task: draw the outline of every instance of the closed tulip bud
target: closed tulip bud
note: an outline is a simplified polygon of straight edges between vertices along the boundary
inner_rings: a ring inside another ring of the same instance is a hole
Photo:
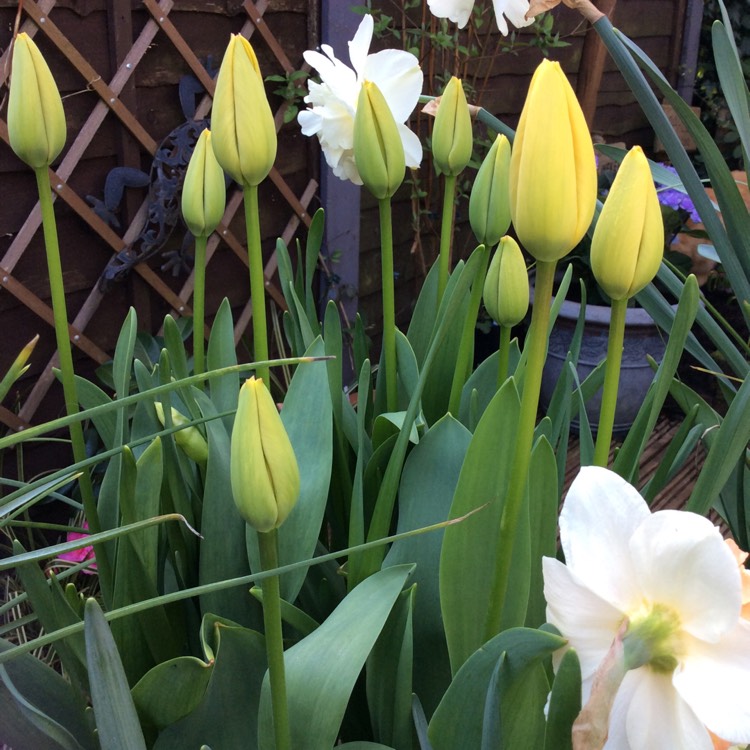
[[[499,242],[510,226],[510,214],[508,181],[511,147],[507,138],[502,134],[497,136],[493,144],[479,169],[471,191],[469,206],[469,218],[472,229],[479,243],[491,248]]]
[[[210,131],[206,128],[200,135],[187,168],[182,191],[182,214],[189,231],[197,237],[208,237],[216,228],[224,215],[226,196],[224,174],[215,156],[212,145]]]
[[[471,119],[461,80],[453,76],[442,94],[435,118],[432,135],[432,151],[434,164],[439,173],[456,176],[464,170],[471,158],[473,146],[473,139]]]
[[[591,252],[591,267],[597,281],[604,291],[614,300],[630,298],[650,283],[656,274],[662,261],[664,242],[664,231],[661,209],[647,159],[640,147],[635,146],[624,158],[601,211],[592,239]]]
[[[273,399],[261,380],[251,377],[242,385],[231,441],[230,471],[233,496],[242,518],[259,532],[267,532],[279,527],[287,517],[298,499],[300,488],[299,470],[294,451]]]
[[[389,106],[379,88],[370,81],[365,81],[360,92],[354,122],[353,142],[355,163],[363,184],[379,200],[391,198],[403,181],[405,174],[405,158],[404,149],[399,130]]]
[[[33,40],[25,33],[19,33],[14,41],[12,61],[12,77],[9,96],[7,121],[10,145],[18,157],[34,169],[46,167],[59,155],[65,143],[66,135],[65,117],[61,98],[49,68]]]
[[[179,430],[174,433],[175,442],[191,460],[201,464],[206,463],[208,456],[208,446],[205,439],[196,426],[190,426]],[[188,424],[189,420],[173,407],[171,409],[171,419],[173,426],[177,427]],[[160,423],[165,426],[165,416],[163,406],[160,402],[155,402],[154,407]]]
[[[490,264],[485,281],[483,293],[484,303],[488,313],[499,325],[510,327],[518,324],[526,315],[529,304],[529,284],[525,260],[519,247],[513,238],[506,236],[501,239],[496,252]]]
[[[586,233],[594,214],[597,194],[597,174],[592,140],[578,101],[559,63],[545,60],[537,68],[532,78],[514,141],[510,165],[510,209],[515,232],[523,246],[539,261],[558,261],[574,248]]]
[[[232,35],[223,59],[217,79],[213,103],[211,120],[213,149],[219,164],[235,181],[244,186],[256,186],[265,179],[272,167],[276,156],[277,140],[274,119],[265,92],[263,80],[256,56],[249,42],[240,35]]]

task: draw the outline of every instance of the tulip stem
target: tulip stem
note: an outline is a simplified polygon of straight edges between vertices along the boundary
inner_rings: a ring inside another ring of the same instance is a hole
[[[605,374],[593,463],[597,466],[606,467],[608,462],[609,453],[612,437],[618,394],[627,307],[628,299],[612,300]]]
[[[263,598],[263,611],[266,647],[269,671],[275,743],[275,750],[291,750],[291,740],[285,679],[285,672],[280,597],[279,575],[264,578],[261,583]],[[259,532],[258,536],[261,567],[263,571],[272,570],[279,567],[278,558],[277,531],[274,529],[269,532]]]
[[[453,234],[455,194],[456,190],[456,176],[446,174],[445,178],[439,256],[437,303],[438,310],[441,303],[447,285],[451,267],[451,254]]]
[[[194,374],[202,374],[205,370],[205,290],[206,268],[206,254],[207,236],[195,236],[194,288],[193,340]]]
[[[385,370],[386,402],[388,412],[396,412],[398,407],[395,306],[394,273],[392,221],[391,203],[389,198],[379,199],[379,208],[381,243],[381,264],[382,286],[383,316],[383,357]]]
[[[556,261],[537,261],[535,292],[531,324],[526,344],[528,355],[524,379],[515,449],[508,488],[500,523],[498,556],[492,593],[488,606],[485,634],[487,641],[501,630],[503,607],[508,588],[514,544],[527,481],[534,435],[542,376],[546,355],[550,309]]]
[[[54,325],[66,412],[68,416],[78,413],[79,407],[70,340],[64,283],[59,248],[59,244],[49,179],[48,166],[34,169],[38,188],[53,311]],[[89,469],[84,467],[80,472],[79,485],[85,514],[91,533],[96,534],[102,532]],[[111,570],[105,548],[101,543],[94,546],[102,591],[107,603],[111,601]],[[82,424],[78,421],[69,424],[69,429],[75,464],[85,461],[87,457]]]
[[[489,252],[481,245],[476,252],[482,252],[483,256],[471,288],[467,312],[464,322],[453,378],[449,402],[449,412],[457,418],[459,413],[461,397],[464,385],[472,369],[476,325],[488,264]]]
[[[245,185],[243,191],[247,237],[253,328],[254,356],[255,362],[268,361],[268,346],[265,301],[265,279],[263,267],[258,202],[258,185]],[[256,374],[270,390],[269,368],[266,364],[256,369]]]
[[[508,376],[509,354],[512,326],[500,325],[500,337],[498,355],[498,389],[502,386]]]

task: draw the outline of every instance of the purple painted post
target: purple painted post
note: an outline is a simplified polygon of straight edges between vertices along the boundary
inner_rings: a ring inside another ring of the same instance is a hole
[[[360,213],[360,187],[334,176],[321,153],[321,196],[326,215],[324,249],[328,257],[330,272],[336,276],[330,286],[324,282],[322,306],[330,299],[338,299],[346,317],[341,321],[344,327],[349,323],[353,326],[358,306],[359,277]],[[361,16],[351,11],[351,0],[322,0],[321,11],[321,37],[323,42],[332,46],[338,56],[348,64],[348,41],[352,39],[361,21]],[[349,382],[353,373],[346,355],[344,361],[344,383]]]

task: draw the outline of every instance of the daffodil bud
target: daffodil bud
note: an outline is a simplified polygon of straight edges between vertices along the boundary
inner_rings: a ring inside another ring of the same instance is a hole
[[[488,313],[499,325],[510,327],[518,324],[526,315],[529,304],[529,283],[524,257],[516,241],[511,236],[504,236],[501,240],[489,267],[485,281],[483,292],[484,303]]]
[[[472,125],[468,106],[461,80],[453,76],[442,94],[435,118],[432,135],[432,151],[434,164],[439,173],[456,176],[463,171],[471,159],[473,144]]]
[[[216,84],[211,119],[213,149],[219,164],[235,181],[244,186],[255,186],[264,180],[272,168],[276,156],[277,142],[275,123],[266,95],[262,76],[256,56],[249,42],[240,35],[232,35],[221,65]]]
[[[199,137],[187,168],[183,186],[181,203],[183,217],[190,232],[197,237],[208,237],[216,228],[224,215],[226,196],[224,174],[214,154],[210,130],[204,129]]]
[[[14,41],[12,61],[12,75],[8,105],[8,116],[7,120],[10,145],[17,156],[34,169],[46,167],[59,155],[65,143],[66,135],[65,115],[60,95],[48,66],[37,46],[26,33],[19,33]]]
[[[472,229],[479,243],[491,248],[499,242],[510,226],[510,213],[508,180],[511,150],[510,143],[504,135],[500,134],[496,138],[488,153],[479,169],[471,191],[469,206],[469,218]]]
[[[205,439],[196,426],[190,426],[179,430],[174,433],[175,442],[191,460],[202,464],[206,462],[208,458],[208,446]],[[188,424],[189,420],[173,407],[171,409],[171,419],[173,426],[177,427]],[[160,423],[165,427],[165,416],[163,406],[158,400],[154,405],[156,413]]]
[[[658,271],[663,257],[664,237],[663,221],[659,202],[647,159],[640,147],[635,146],[624,158],[601,211],[592,239],[591,252],[591,268],[597,281],[604,291],[614,300],[630,298],[650,283]]]
[[[267,532],[280,526],[288,516],[298,499],[300,488],[299,470],[294,451],[273,399],[261,380],[251,377],[242,385],[231,440],[230,471],[233,496],[242,518],[259,532]]]
[[[399,130],[389,106],[377,85],[370,81],[365,81],[360,92],[354,122],[353,138],[355,163],[363,183],[374,196],[380,200],[392,197],[403,181],[405,174],[405,158],[404,149]]]
[[[509,175],[511,215],[516,234],[527,251],[540,261],[557,261],[571,251],[584,236],[593,218],[597,194],[597,177],[593,144],[581,108],[559,63],[545,59],[537,68],[532,78],[513,144]]]

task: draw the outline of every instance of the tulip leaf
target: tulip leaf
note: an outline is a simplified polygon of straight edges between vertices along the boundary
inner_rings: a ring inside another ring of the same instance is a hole
[[[405,399],[407,403],[411,400],[413,394],[417,387],[419,378],[419,371],[416,357],[407,337],[398,329],[396,331],[396,346],[399,382],[404,391]]]
[[[575,649],[569,648],[564,654],[557,668],[550,696],[545,738],[544,750],[573,750],[572,737],[572,726],[581,709],[581,678],[580,663]]]
[[[441,615],[438,571],[444,532],[438,531],[426,535],[404,539],[394,543],[384,561],[384,566],[411,562],[417,565],[411,579],[417,586],[417,596],[413,615],[414,627],[414,690],[429,713],[433,712],[450,681],[451,673]],[[414,448],[405,462],[399,493],[398,533],[421,528],[447,519],[465,456],[471,440],[471,434],[450,415],[446,415],[426,433],[419,445]]]
[[[80,376],[75,376],[76,389],[79,402],[84,409],[88,409],[105,404],[112,403],[110,397],[100,388],[89,380]],[[114,412],[109,412],[91,418],[97,433],[106,449],[114,448],[114,439],[116,427],[116,416]]]
[[[237,365],[237,360],[233,328],[232,311],[228,299],[224,298],[213,321],[207,349],[207,369],[212,370]],[[239,378],[237,373],[231,373],[210,381],[210,394],[211,400],[217,412],[236,411],[239,391]],[[232,416],[225,416],[223,420],[227,433],[231,434],[233,420]]]
[[[363,741],[358,741],[354,742],[349,742],[335,746],[340,750],[394,750],[389,746],[373,742]]]
[[[146,746],[120,657],[108,625],[96,600],[90,597],[85,604],[85,638],[91,697],[98,735],[102,750],[146,750]]]
[[[317,324],[317,296],[313,291],[313,283],[322,244],[325,225],[325,211],[320,207],[315,213],[309,226],[305,248],[305,306],[308,320]],[[316,334],[320,333],[319,327],[314,329]]]
[[[0,705],[4,706],[0,714],[0,736],[3,742],[18,750],[79,750],[82,746],[86,750],[94,750],[98,745],[85,715],[85,703],[83,697],[57,672],[30,654],[25,654],[0,667]],[[0,652],[5,652],[13,646],[0,638]]]
[[[408,590],[401,592],[367,660],[366,675],[366,687],[370,718],[375,739],[398,748],[407,748],[411,746],[412,729],[411,722],[412,682],[414,647],[413,618],[416,588],[414,583]]]
[[[285,652],[286,679],[292,747],[296,750],[316,750],[333,747],[354,685],[413,566],[395,566],[378,572],[366,579],[350,592],[323,624],[309,636]],[[271,750],[273,743],[272,720],[269,681],[265,678],[260,701],[258,740],[260,750]]]
[[[515,433],[520,411],[520,402],[513,377],[503,385],[489,404],[476,428],[466,455],[455,492],[450,512],[450,518],[459,517],[482,506],[487,506],[463,522],[449,527],[445,531],[441,554],[439,575],[441,608],[453,674],[486,640],[487,605],[494,588],[500,522],[515,448]],[[514,554],[518,554],[523,545],[515,544]]]
[[[464,750],[468,748],[481,748],[487,694],[494,671],[501,659],[497,689],[503,741],[502,748],[539,747],[539,744],[512,741],[527,733],[538,734],[548,689],[540,661],[565,644],[564,639],[545,631],[522,628],[513,628],[499,634],[480,647],[460,668],[430,721],[429,738],[434,750]]]
[[[276,244],[276,255],[278,262],[278,268],[280,287],[287,304],[287,309],[284,316],[284,326],[288,341],[295,356],[299,356],[305,349],[303,342],[300,319],[294,293],[294,274],[287,246],[280,237]]]

